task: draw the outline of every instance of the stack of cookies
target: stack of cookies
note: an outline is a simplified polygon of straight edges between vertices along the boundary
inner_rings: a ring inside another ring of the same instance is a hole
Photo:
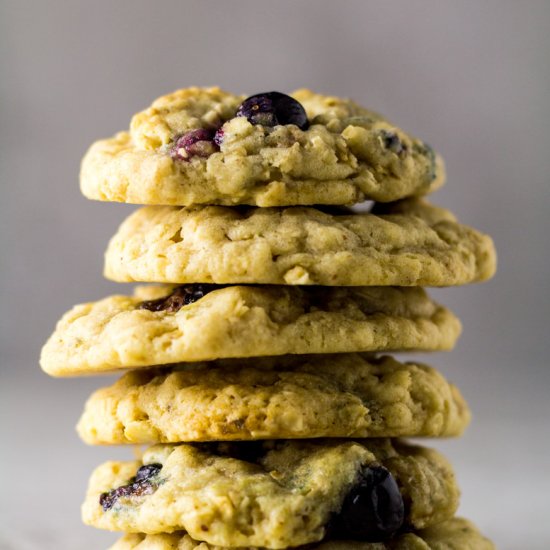
[[[280,549],[305,545],[309,548],[414,549],[489,549],[494,547],[468,521],[454,517],[460,496],[450,464],[438,452],[397,438],[460,436],[470,420],[468,407],[458,390],[432,367],[416,362],[401,362],[380,352],[452,349],[459,335],[461,324],[452,312],[432,300],[422,287],[458,285],[491,278],[496,267],[492,239],[459,223],[451,213],[420,198],[444,183],[443,163],[429,146],[351,101],[300,90],[290,96],[275,91],[244,98],[220,90],[191,88],[162,97],[132,119],[130,130],[94,144],[83,160],[80,185],[87,198],[146,205],[127,218],[109,244],[105,258],[105,275],[114,281],[158,284],[138,286],[132,296],[119,295],[75,307],[62,318],[42,352],[42,369],[54,376],[90,375],[123,370],[120,380],[90,396],[77,429],[88,444],[147,444],[139,460],[103,463],[92,475],[82,511],[85,524],[126,533],[113,549],[173,549],[253,547]],[[374,201],[357,211],[348,206],[363,201]]]

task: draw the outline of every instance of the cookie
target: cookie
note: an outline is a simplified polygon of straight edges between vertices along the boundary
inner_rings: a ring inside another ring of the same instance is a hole
[[[305,204],[352,204],[367,199],[387,202],[410,196],[425,194],[441,186],[445,176],[442,160],[428,145],[406,134],[383,118],[349,100],[317,94],[304,90],[295,91],[293,97],[265,94],[256,101],[215,88],[187,88],[159,98],[149,108],[133,117],[129,130],[93,144],[83,159],[81,169],[81,190],[90,199],[154,205],[185,205],[200,204],[278,206]]]
[[[211,286],[207,285],[188,285],[174,289],[168,286],[138,287],[135,296],[112,296],[97,302],[78,305],[64,315],[42,350],[41,366],[47,373],[60,376],[103,372],[118,369],[223,358],[294,354],[394,350],[398,349],[437,350],[452,348],[460,332],[460,322],[450,311],[432,301],[421,288],[374,287]]]
[[[112,386],[98,390],[90,397],[78,425],[78,431],[82,439],[89,444],[168,443],[199,441],[215,441],[333,437],[457,436],[461,434],[470,420],[470,412],[458,389],[444,379],[436,370],[422,364],[400,363],[390,357],[377,358],[359,354],[333,354],[329,355],[297,356],[223,360],[211,363],[188,364],[168,369],[143,369],[128,372]]]
[[[481,534],[471,522],[462,518],[456,517],[426,529],[399,535],[386,542],[374,543],[343,540],[332,540],[308,545],[306,550],[495,550],[495,545]],[[170,534],[146,535],[141,533],[127,534],[117,541],[109,550],[224,550],[224,547],[214,546],[194,540],[187,534],[182,531]]]
[[[457,509],[459,493],[451,467],[438,452],[393,440],[341,441],[332,440],[239,443],[158,445],[146,450],[142,461],[108,462],[97,468],[92,475],[82,511],[84,523],[100,528],[152,534],[185,530],[193,539],[221,546],[256,546],[270,548],[286,548],[320,541],[327,536],[372,541],[381,540],[406,530],[424,528],[451,518]]]
[[[408,199],[405,205],[394,205],[404,213],[380,215],[347,211],[330,214],[314,208],[301,207],[279,208],[233,208],[213,206],[187,208],[164,206],[152,206],[139,209],[126,220],[111,240],[105,256],[105,277],[120,282],[208,283],[297,284],[347,286],[450,286],[488,279],[494,274],[496,259],[493,243],[489,237],[458,223],[450,212],[417,199]]]

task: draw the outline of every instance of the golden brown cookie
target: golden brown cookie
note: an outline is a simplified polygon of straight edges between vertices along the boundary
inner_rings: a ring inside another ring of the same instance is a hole
[[[293,354],[396,350],[440,350],[452,348],[461,331],[460,322],[450,311],[432,301],[421,288],[372,287],[213,286],[207,285],[188,285],[174,289],[168,286],[138,287],[135,296],[112,296],[96,302],[78,305],[64,315],[42,350],[41,366],[49,374],[58,376],[99,373],[124,368],[146,367],[164,364],[209,360],[222,358]]]
[[[145,452],[142,461],[108,462],[97,468],[91,478],[82,513],[85,524],[105,529],[153,534],[185,530],[193,539],[220,546],[256,546],[270,548],[284,548],[322,541],[329,534],[340,539],[343,534],[354,540],[383,540],[404,530],[424,528],[452,518],[458,505],[459,491],[450,465],[440,454],[430,449],[409,445],[398,440],[375,440],[345,441],[329,440],[243,443],[158,445]]]
[[[342,286],[451,286],[489,279],[494,273],[497,260],[491,238],[459,223],[450,212],[418,199],[410,199],[401,204],[393,204],[386,208],[385,214],[355,213],[345,210],[332,213],[305,207],[278,208],[180,207],[145,207],[132,214],[122,225],[111,241],[105,255],[105,277],[120,282],[207,283],[228,284],[308,284]]]
[[[245,204],[261,206],[282,206],[302,204],[351,204],[370,199],[387,202],[409,196],[426,194],[442,185],[445,175],[442,161],[428,145],[410,136],[381,117],[349,100],[298,90],[292,98],[266,95],[254,106],[254,100],[213,88],[187,88],[159,98],[147,109],[133,117],[129,130],[93,144],[83,159],[81,170],[81,189],[88,198],[141,204],[170,205],[214,204],[226,205]]]
[[[89,444],[168,443],[176,442],[339,437],[457,436],[461,434],[470,421],[470,412],[458,389],[448,382],[434,369],[418,363],[400,363],[390,357],[377,358],[359,354],[330,354],[324,355],[287,356],[224,360],[207,363],[186,364],[166,369],[142,369],[130,371],[113,385],[96,391],[88,401],[78,426],[79,435]]]

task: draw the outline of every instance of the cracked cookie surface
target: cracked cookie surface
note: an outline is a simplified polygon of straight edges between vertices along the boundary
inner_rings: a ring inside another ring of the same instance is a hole
[[[390,541],[377,543],[359,542],[344,540],[331,540],[319,543],[314,543],[307,546],[308,550],[495,550],[495,546],[492,542],[482,535],[474,524],[466,519],[456,517],[439,524],[413,533],[407,533],[396,537]],[[229,547],[214,546],[192,539],[188,534],[181,532],[169,534],[147,535],[139,533],[133,534],[127,534],[116,542],[109,550],[225,550]]]
[[[384,439],[353,441],[330,440],[247,443],[158,445],[146,450],[142,461],[108,462],[97,468],[92,475],[82,513],[85,524],[105,529],[154,534],[185,530],[194,539],[221,546],[257,546],[271,548],[283,548],[321,541],[326,536],[329,525],[341,511],[346,497],[357,483],[363,469],[375,463],[386,468],[395,481],[405,504],[404,521],[406,528],[421,529],[451,518],[457,509],[459,493],[451,467],[437,451],[392,440]],[[150,494],[120,499],[111,509],[104,510],[99,503],[99,495],[127,483],[142,465],[152,463],[161,467],[156,489]]]
[[[493,243],[490,237],[459,223],[449,211],[416,199],[382,207],[385,214],[342,212],[330,214],[314,208],[299,207],[285,208],[231,208],[215,206],[187,208],[169,207],[145,207],[135,212],[124,222],[111,240],[105,255],[105,277],[120,282],[208,283],[299,284],[358,286],[447,286],[485,280],[494,275],[496,259]]]
[[[386,202],[406,197],[425,194],[441,186],[445,177],[442,160],[429,146],[405,133],[380,116],[348,100],[300,90],[291,95],[304,106],[309,122],[307,129],[303,130],[291,123],[269,127],[249,122],[246,117],[235,115],[244,97],[213,88],[187,88],[159,98],[147,109],[133,116],[129,130],[93,144],[83,159],[81,169],[81,189],[85,196],[92,199],[140,204],[181,205],[202,204],[276,206],[303,204],[352,204],[368,199]],[[198,132],[214,132],[219,129],[221,138],[191,158],[182,159],[172,153],[182,136]]]
[[[371,437],[456,436],[461,434],[469,422],[470,414],[466,403],[456,387],[449,383],[434,369],[418,363],[400,363],[390,357],[377,358],[359,354],[306,355],[227,360],[185,365],[168,369],[141,369],[129,372],[112,386],[98,390],[90,397],[78,425],[78,431],[82,439],[89,444],[170,443],[189,441],[214,441],[335,437]]]
[[[175,311],[139,309],[144,300],[162,299],[174,290],[169,286],[137,287],[135,296],[112,296],[99,301],[76,306],[62,317],[52,335],[42,349],[41,366],[47,373],[58,376],[97,373],[119,369],[223,358],[294,354],[397,350],[440,350],[452,348],[461,331],[460,321],[449,311],[431,300],[422,288],[384,287],[347,287],[237,286],[213,287],[204,297]]]

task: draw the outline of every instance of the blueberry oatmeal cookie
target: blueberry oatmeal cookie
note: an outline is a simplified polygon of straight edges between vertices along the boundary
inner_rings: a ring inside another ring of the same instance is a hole
[[[125,221],[111,240],[105,256],[105,277],[120,282],[211,283],[224,284],[228,283],[369,286],[393,285],[404,286],[447,286],[485,280],[494,275],[496,258],[491,238],[457,222],[455,217],[447,210],[433,206],[419,199],[408,199],[402,204],[388,205],[383,214],[359,213],[344,210],[332,213],[309,207],[272,208],[203,206],[191,207],[149,206],[138,210]]]
[[[132,118],[129,131],[94,143],[83,159],[81,170],[81,188],[85,196],[92,199],[154,205],[190,205],[197,204],[277,206],[319,204],[352,204],[368,199],[386,202],[430,192],[442,185],[445,176],[442,160],[429,146],[405,133],[382,117],[348,100],[299,90],[290,96],[276,92],[261,93],[248,98],[213,88],[187,88],[159,98],[147,109]]]
[[[431,300],[421,288],[389,287],[241,286],[185,285],[180,287],[160,286],[138,287],[135,296],[112,296],[96,302],[78,305],[63,316],[42,351],[41,366],[47,373],[58,376],[97,373],[123,368],[131,368],[223,358],[294,354],[397,350],[442,350],[452,348],[461,330],[460,322],[450,311]]]
[[[456,517],[425,529],[398,535],[387,541],[375,543],[344,540],[331,540],[310,544],[300,550],[495,550],[494,544],[482,535],[476,527],[466,519]],[[141,533],[126,534],[113,545],[110,550],[227,550],[228,547],[213,546],[204,542],[194,540],[184,532],[177,532],[169,534],[146,535]],[[249,547],[245,550],[254,550]]]
[[[154,534],[185,530],[193,539],[220,546],[256,546],[270,548],[283,548],[317,542],[327,537],[373,542],[385,540],[403,531],[425,528],[451,518],[457,509],[459,493],[450,465],[438,452],[394,440],[383,439],[354,441],[333,440],[236,443],[157,445],[146,451],[141,461],[104,463],[92,475],[82,511],[85,524],[105,529]]]
[[[359,354],[331,354],[325,355],[268,357],[262,358],[223,360],[210,363],[187,364],[163,369],[141,369],[128,372],[113,385],[96,391],[88,401],[78,426],[79,435],[89,444],[168,443],[196,441],[213,441],[334,437],[369,437],[456,436],[461,434],[470,420],[469,409],[457,388],[448,382],[434,369],[418,363],[400,363],[390,357],[371,357]]]
[[[81,164],[81,189],[87,198],[147,205],[125,221],[106,251],[105,275],[115,281],[162,283],[136,289],[133,296],[112,296],[96,302],[78,305],[64,315],[42,350],[41,367],[52,376],[98,374],[125,369],[120,381],[91,395],[77,429],[87,444],[153,444],[138,461],[105,463],[93,473],[82,512],[85,524],[126,533],[114,549],[296,548],[334,550],[491,550],[493,546],[468,521],[454,518],[460,495],[449,463],[437,452],[400,441],[397,436],[459,436],[470,421],[470,410],[458,390],[431,367],[376,355],[383,350],[451,350],[462,328],[454,314],[430,299],[421,287],[457,285],[489,279],[495,271],[496,254],[490,237],[459,223],[449,211],[431,205],[422,198],[445,183],[443,160],[426,144],[350,100],[299,90],[290,96],[272,91],[245,97],[210,88],[188,88],[157,99],[151,107],[133,117],[129,130],[92,144]],[[365,200],[376,202],[368,213],[347,207]]]

